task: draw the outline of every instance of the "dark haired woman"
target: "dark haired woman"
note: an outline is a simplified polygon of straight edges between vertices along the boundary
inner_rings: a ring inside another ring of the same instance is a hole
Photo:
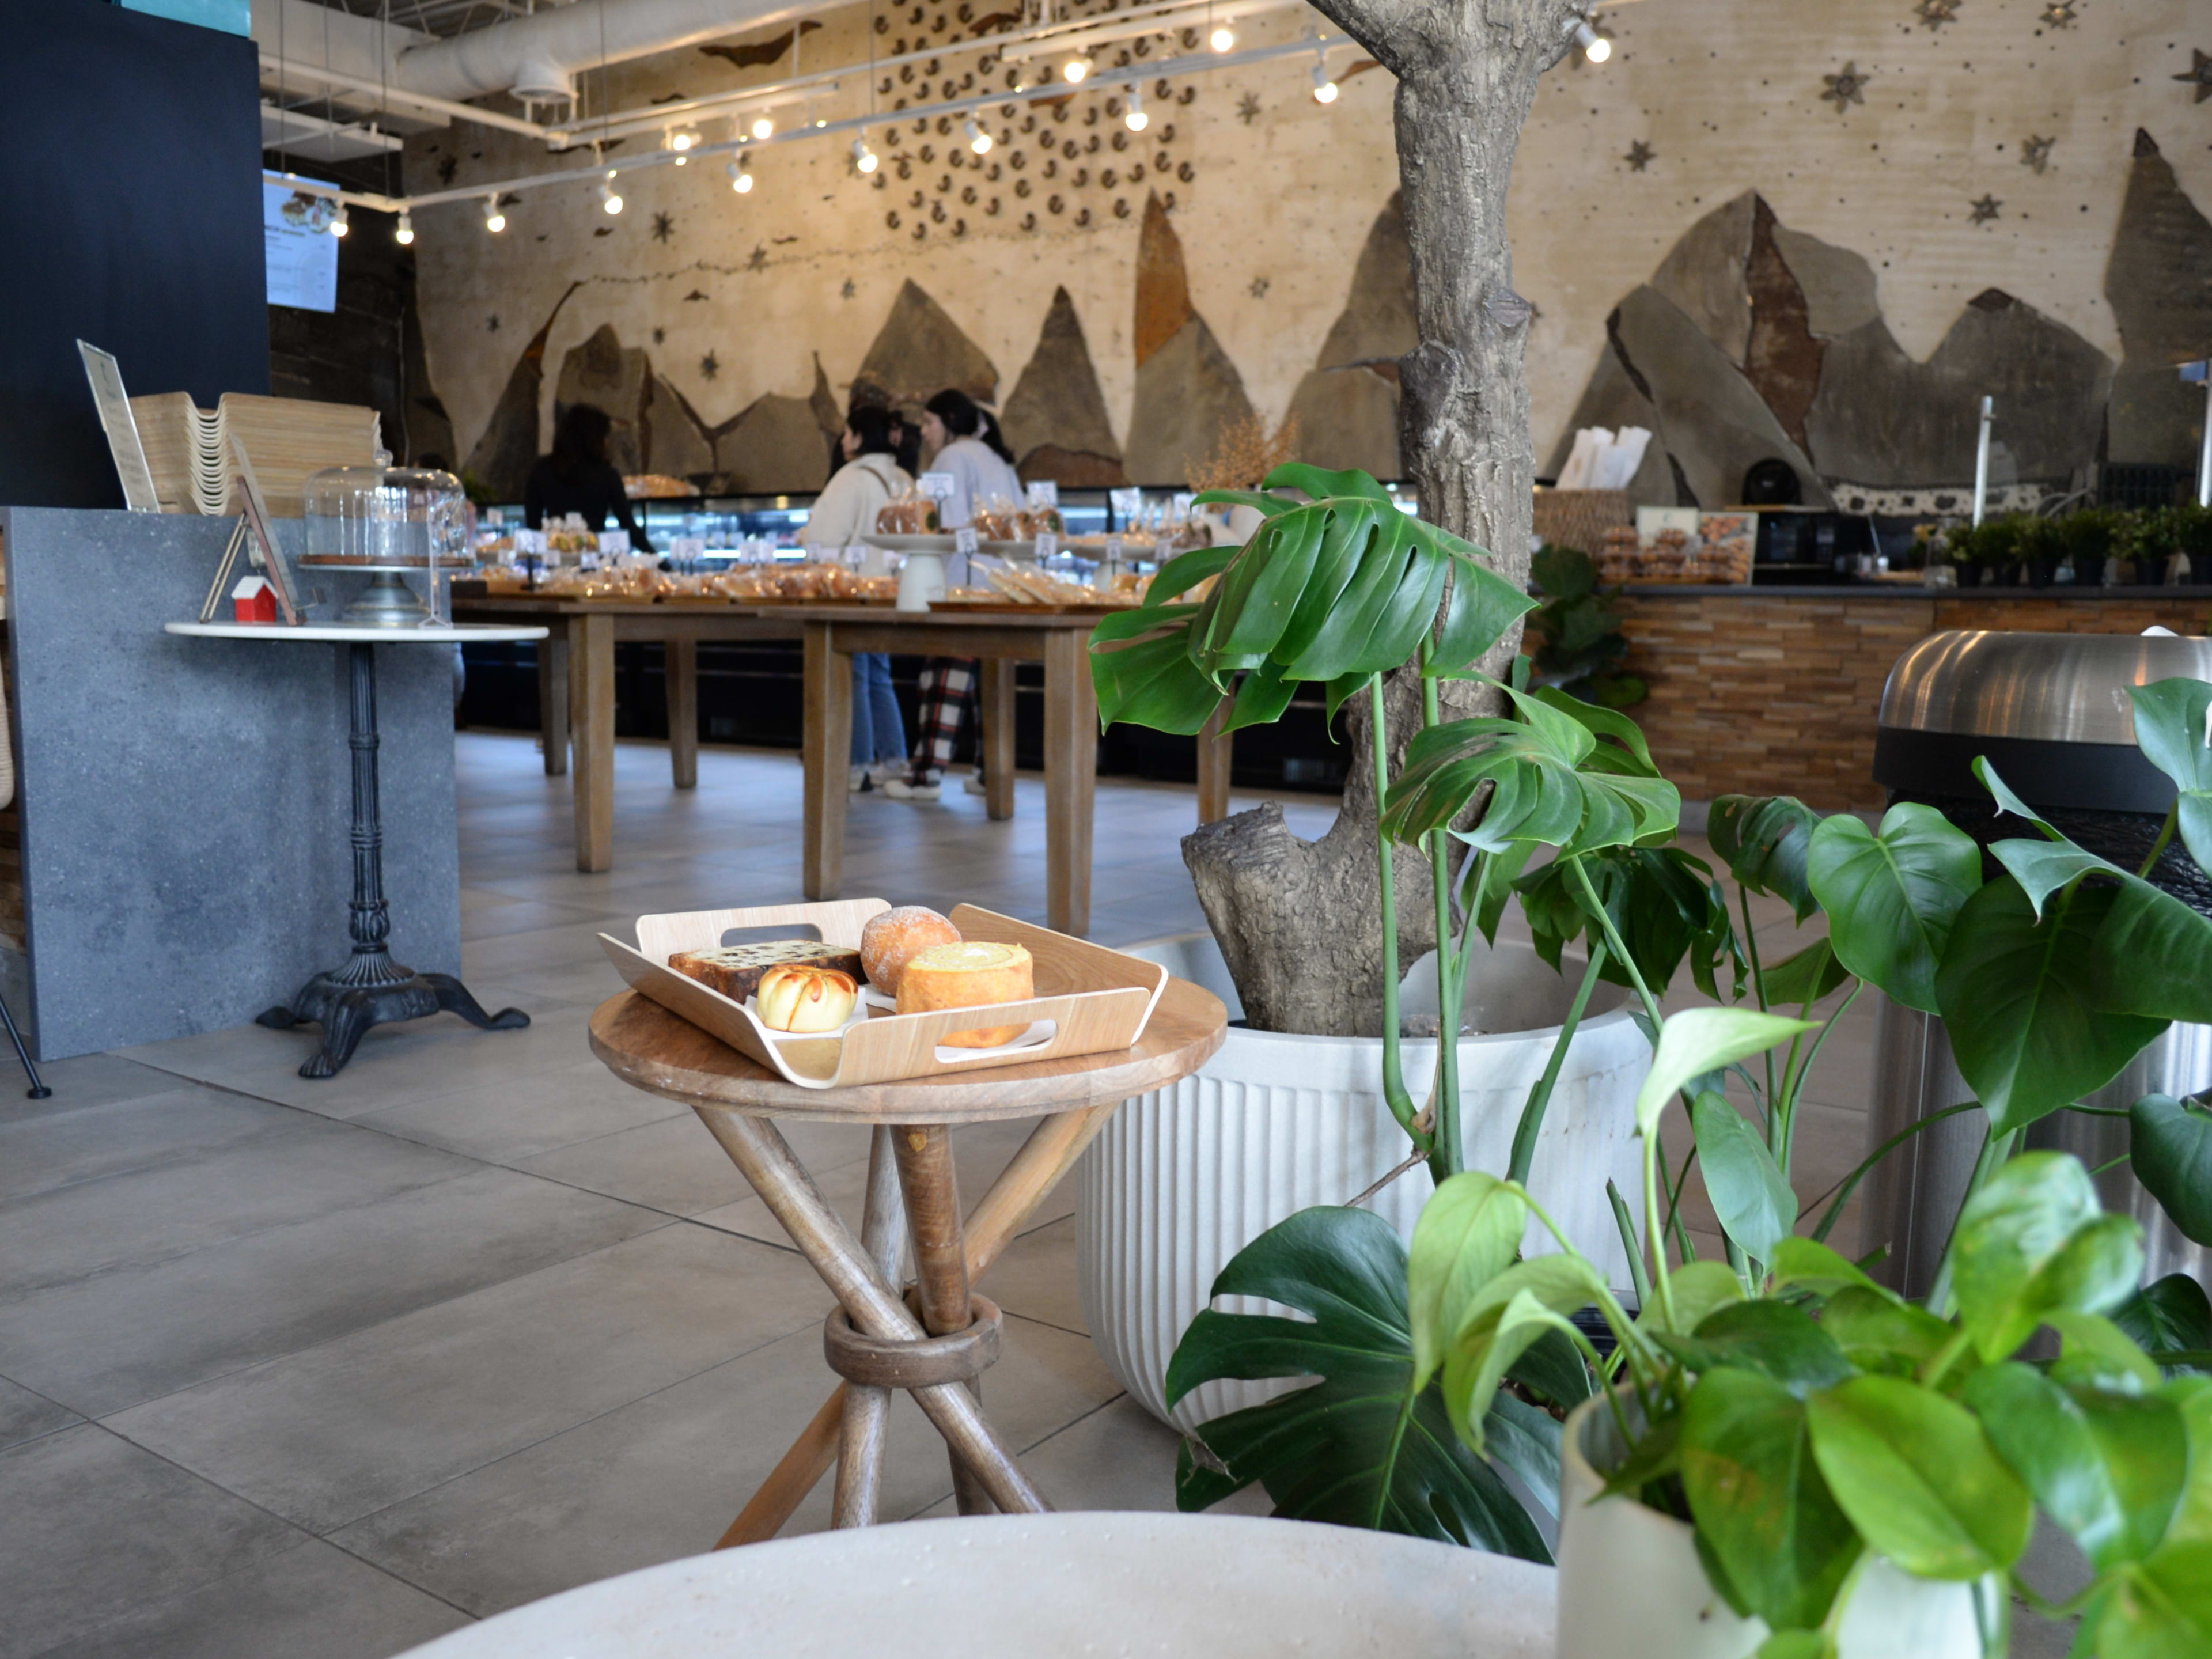
[[[653,550],[635,518],[619,474],[609,459],[608,441],[612,422],[605,410],[586,403],[568,406],[559,419],[551,452],[534,464],[526,480],[524,501],[526,526],[533,530],[543,529],[546,519],[577,514],[593,532],[605,529],[609,517],[629,533],[633,551],[651,553]]]
[[[910,487],[911,479],[895,460],[894,417],[880,406],[854,409],[840,443],[845,460],[817,500],[801,534],[806,546],[838,550],[857,544],[875,529],[880,507]],[[848,787],[855,793],[882,787],[905,772],[907,752],[900,709],[893,690],[888,654],[857,652],[853,658],[852,730]]]
[[[926,449],[934,450],[927,464],[929,471],[950,475],[954,490],[942,503],[942,520],[948,530],[969,525],[977,509],[1000,497],[1018,504],[1024,492],[995,420],[961,391],[947,388],[928,400],[920,426]],[[920,706],[916,750],[905,776],[884,781],[881,787],[895,799],[933,800],[940,798],[942,771],[952,762],[961,730],[975,707],[979,679],[978,665],[972,659],[932,658],[926,661],[919,680]],[[986,793],[980,753],[981,719],[976,720],[980,751],[975,771],[964,783],[969,793]]]

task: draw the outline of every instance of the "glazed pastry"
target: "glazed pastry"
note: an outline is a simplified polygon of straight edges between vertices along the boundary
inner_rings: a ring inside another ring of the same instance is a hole
[[[888,995],[896,997],[901,971],[909,958],[920,951],[939,945],[960,942],[963,937],[947,918],[923,906],[902,906],[880,913],[865,925],[859,950],[866,980]]]
[[[1034,995],[1032,958],[1024,946],[985,941],[941,944],[920,951],[905,963],[898,981],[897,1010],[900,1014],[1027,1000]],[[957,1032],[938,1039],[947,1047],[989,1048],[1012,1041],[1027,1030],[1027,1022]]]
[[[771,967],[762,975],[757,991],[756,1011],[763,1023],[775,1030],[797,1033],[817,1033],[835,1030],[850,1017],[858,1001],[858,985],[853,977],[837,969],[787,964]]]
[[[678,953],[669,958],[669,969],[698,981],[739,1003],[755,993],[763,975],[775,965],[805,965],[836,969],[857,981],[862,971],[860,952],[846,947],[805,940],[780,940]]]

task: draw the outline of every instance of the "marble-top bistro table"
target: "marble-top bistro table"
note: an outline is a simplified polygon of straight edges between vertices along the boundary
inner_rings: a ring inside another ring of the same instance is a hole
[[[1550,1659],[1555,1649],[1555,1569],[1399,1534],[1255,1517],[1134,1511],[937,1520],[815,1535],[667,1563],[551,1596],[436,1639],[405,1659],[1279,1659],[1308,1655],[1335,1659]]]
[[[344,644],[349,654],[353,887],[348,921],[353,951],[343,967],[314,975],[289,1003],[265,1011],[258,1023],[277,1030],[311,1022],[323,1026],[323,1048],[300,1067],[302,1077],[329,1078],[344,1066],[366,1031],[374,1025],[451,1011],[481,1029],[509,1030],[528,1025],[528,1016],[517,1008],[488,1015],[455,976],[441,973],[419,974],[393,961],[387,945],[392,924],[383,889],[381,819],[379,804],[374,647],[378,645],[426,645],[447,648],[470,641],[490,642],[543,640],[544,627],[382,627],[337,624],[282,625],[171,622],[165,631],[186,637],[295,644]]]

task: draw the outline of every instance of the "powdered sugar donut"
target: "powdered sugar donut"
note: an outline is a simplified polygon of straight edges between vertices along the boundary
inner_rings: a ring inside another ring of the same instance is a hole
[[[888,996],[896,997],[901,975],[908,960],[918,952],[939,945],[962,942],[962,934],[945,917],[924,906],[902,906],[883,912],[869,921],[864,927],[860,946],[863,968],[868,981]]]

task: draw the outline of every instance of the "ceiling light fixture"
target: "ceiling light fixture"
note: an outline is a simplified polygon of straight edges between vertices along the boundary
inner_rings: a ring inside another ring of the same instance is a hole
[[[620,214],[623,207],[623,198],[616,191],[612,181],[615,176],[614,171],[611,169],[606,181],[603,181],[596,190],[605,212],[611,216]]]
[[[676,131],[670,136],[669,147],[678,153],[685,152],[695,147],[697,142],[697,135],[687,130]]]
[[[755,140],[766,140],[775,132],[775,123],[771,116],[764,112],[755,117],[750,125],[751,135]]]
[[[416,238],[410,214],[403,210],[398,216],[394,234],[396,243],[404,246],[411,245]]]
[[[1577,21],[1573,31],[1573,40],[1583,51],[1587,59],[1593,64],[1602,64],[1612,56],[1612,41],[1596,32],[1587,18]]]
[[[349,216],[346,205],[341,200],[328,227],[328,233],[335,238],[343,239],[349,233]]]
[[[1340,94],[1340,87],[1329,77],[1325,60],[1315,64],[1311,76],[1313,86],[1312,96],[1318,104],[1328,105],[1335,102]]]
[[[1068,84],[1078,84],[1088,77],[1092,67],[1091,59],[1086,55],[1079,55],[1067,59],[1061,67],[1061,77]]]
[[[506,219],[495,194],[485,198],[484,210],[484,221],[487,232],[496,234],[502,232],[506,225]]]
[[[1143,132],[1149,125],[1149,117],[1145,108],[1142,91],[1133,84],[1128,90],[1124,123],[1131,132]]]
[[[994,141],[991,136],[984,131],[977,121],[971,118],[966,121],[963,131],[969,147],[977,155],[988,155],[994,147]]]
[[[869,147],[864,137],[855,137],[852,145],[852,154],[856,168],[862,174],[872,174],[879,165],[878,158]]]
[[[741,195],[749,193],[754,186],[754,176],[746,169],[743,161],[734,161],[729,164],[727,170],[731,178],[732,191]]]
[[[1232,50],[1236,43],[1237,37],[1233,29],[1226,22],[1215,27],[1211,33],[1209,42],[1212,50],[1217,53],[1225,53]]]

